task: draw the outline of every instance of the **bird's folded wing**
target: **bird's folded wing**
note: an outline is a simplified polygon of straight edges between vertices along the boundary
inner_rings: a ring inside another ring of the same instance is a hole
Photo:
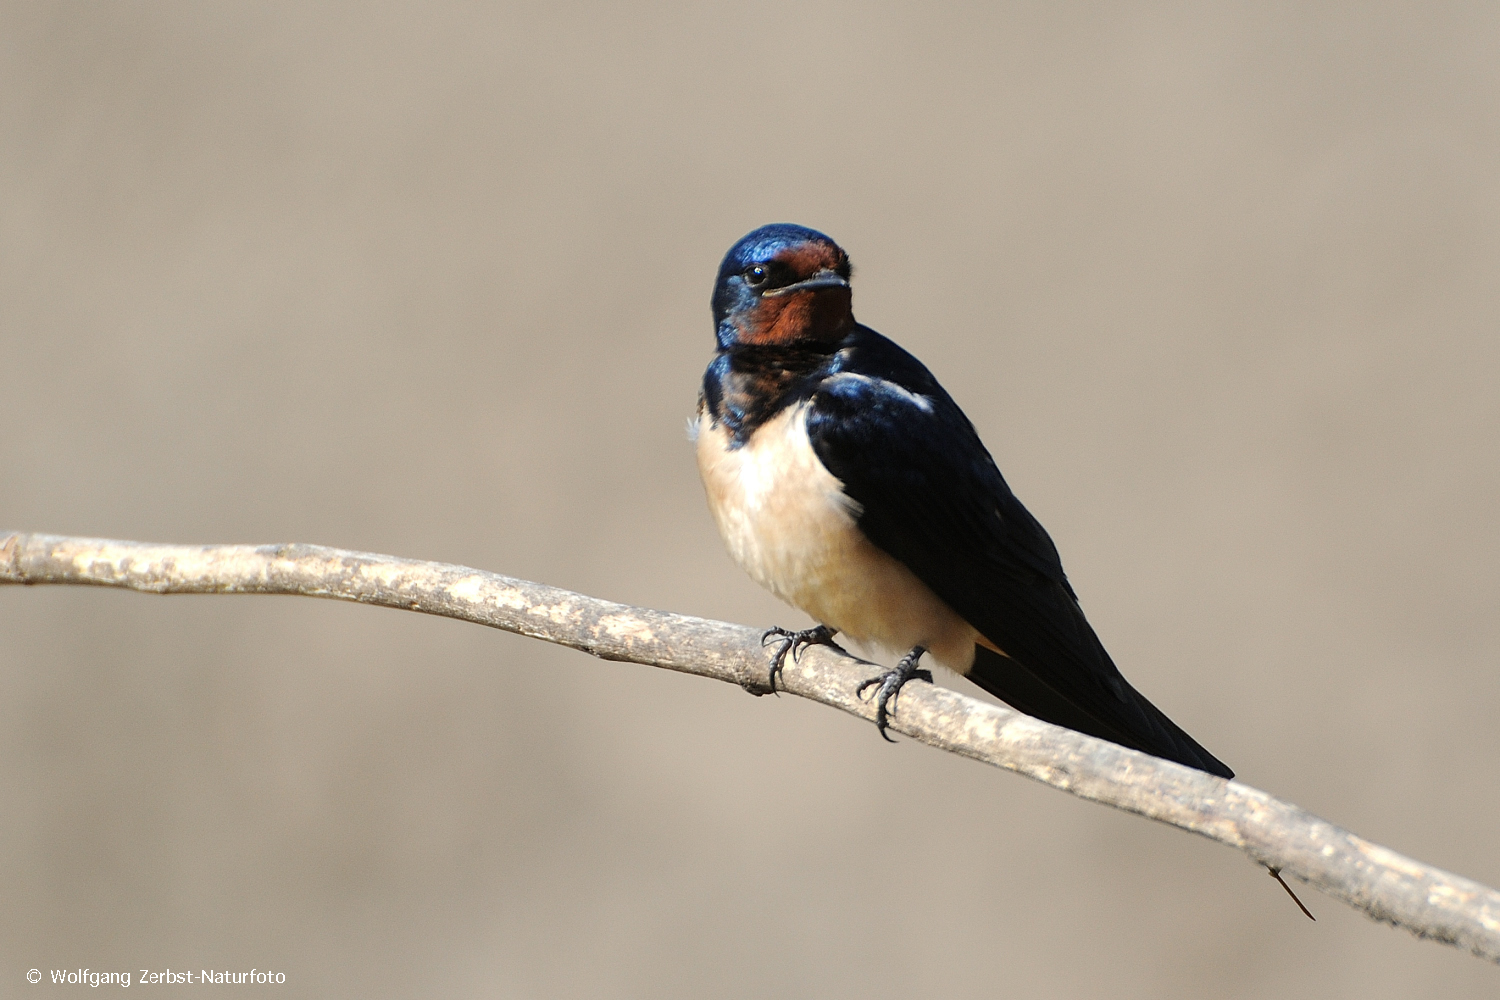
[[[914,368],[905,372],[899,358],[882,358],[879,369],[851,370],[825,380],[811,396],[807,419],[809,436],[816,454],[860,508],[858,526],[874,544],[905,564],[944,601],[1039,683],[1031,692],[1052,691],[1070,708],[1065,714],[1018,704],[1021,709],[1054,721],[1162,755],[1181,732],[1125,682],[1084,617],[1049,536],[1012,493],[966,417],[919,363],[895,348]],[[1096,725],[1080,725],[1080,715]]]

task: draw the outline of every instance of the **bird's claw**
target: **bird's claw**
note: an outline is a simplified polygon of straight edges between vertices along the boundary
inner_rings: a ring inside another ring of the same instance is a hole
[[[901,659],[893,670],[863,682],[856,691],[857,696],[862,697],[866,689],[879,686],[875,695],[876,715],[875,722],[880,735],[889,742],[896,742],[885,733],[889,722],[890,711],[894,709],[899,692],[909,680],[919,679],[933,684],[933,676],[930,670],[918,667],[919,660],[926,651],[925,647],[917,646]]]
[[[794,662],[798,662],[803,651],[810,645],[827,645],[843,651],[834,640],[837,630],[821,624],[815,627],[796,631],[777,627],[770,628],[763,634],[761,642],[763,647],[774,641],[780,645],[773,655],[769,675],[769,685],[772,693],[777,693],[777,677],[782,671],[786,657],[790,653]]]

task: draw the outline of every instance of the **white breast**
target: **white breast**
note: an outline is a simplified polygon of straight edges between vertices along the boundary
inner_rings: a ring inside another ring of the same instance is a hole
[[[696,438],[698,464],[713,515],[733,559],[754,579],[778,597],[855,640],[903,653],[918,644],[928,647],[939,662],[962,673],[971,666],[977,633],[902,564],[873,545],[857,527],[858,508],[813,451],[806,427],[806,404],[787,408],[756,431],[742,447],[731,449],[728,428],[715,424],[707,413],[700,414]]]

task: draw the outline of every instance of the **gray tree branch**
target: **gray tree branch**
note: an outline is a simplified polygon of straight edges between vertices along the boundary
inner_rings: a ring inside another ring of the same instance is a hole
[[[262,593],[323,597],[398,608],[465,620],[572,647],[601,658],[647,664],[739,684],[754,693],[767,693],[769,660],[758,629],[608,602],[553,587],[464,567],[306,545],[169,545],[18,533],[0,534],[0,584],[95,584],[155,593]],[[930,685],[912,685],[903,690],[891,728],[921,742],[1025,775],[1080,797],[1141,815],[1231,845],[1272,870],[1297,878],[1377,919],[1500,963],[1500,892],[1397,854],[1247,785],[1218,778]],[[817,645],[793,662],[789,657],[779,683],[784,690],[870,720],[874,709],[854,692],[873,673],[870,664]]]

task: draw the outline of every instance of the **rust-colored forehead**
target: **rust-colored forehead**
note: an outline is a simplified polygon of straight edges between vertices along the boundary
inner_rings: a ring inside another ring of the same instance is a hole
[[[805,242],[784,248],[773,255],[772,260],[786,265],[800,278],[808,277],[823,269],[837,270],[841,262],[842,254],[836,247],[816,242]]]

